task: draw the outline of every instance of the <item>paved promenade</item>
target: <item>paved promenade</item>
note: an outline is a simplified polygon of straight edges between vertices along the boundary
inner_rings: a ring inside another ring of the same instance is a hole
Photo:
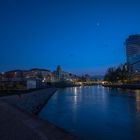
[[[48,122],[40,119],[36,116],[34,114],[39,111],[46,102],[55,91],[57,89],[53,89],[49,88],[51,89],[46,89],[38,91],[33,92],[29,94],[24,94],[20,96],[15,95],[13,96],[5,97],[1,97],[0,100],[0,140],[76,140],[77,138],[64,131],[64,130],[59,128]]]

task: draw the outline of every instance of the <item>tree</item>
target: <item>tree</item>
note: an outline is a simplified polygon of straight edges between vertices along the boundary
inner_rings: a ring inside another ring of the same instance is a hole
[[[128,65],[124,64],[117,67],[118,68],[111,67],[108,69],[105,75],[104,80],[108,81],[109,82],[123,82],[123,83],[128,80],[129,75],[127,66]]]

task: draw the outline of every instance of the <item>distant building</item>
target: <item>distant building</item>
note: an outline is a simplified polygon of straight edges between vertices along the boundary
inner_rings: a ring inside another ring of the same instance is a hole
[[[23,78],[23,75],[22,70],[14,70],[12,71],[8,71],[4,73],[4,77],[7,78],[11,78],[9,79],[14,78]]]
[[[51,76],[51,71],[45,69],[41,69],[35,68],[37,69],[25,70],[17,70],[9,71],[4,73],[0,73],[0,89],[9,90],[19,90],[17,89],[22,90],[28,89],[41,88],[47,86],[47,82],[50,82]]]
[[[52,82],[56,82],[65,81],[71,81],[72,76],[71,75],[70,73],[63,71],[60,65],[58,65],[56,69],[57,70],[53,72]]]
[[[68,72],[63,71],[60,65],[59,64],[54,72],[50,72],[52,71],[46,69],[42,69],[36,68],[28,70],[15,70],[2,73],[0,73],[0,90],[24,90],[28,89],[41,88],[46,87],[50,85],[52,84],[50,83],[61,82],[75,82],[79,80],[80,78],[77,76]]]
[[[127,61],[129,72],[132,78],[132,80],[136,81],[140,81],[140,35],[130,35],[126,40],[125,44],[126,48]]]
[[[43,86],[42,82],[39,80],[35,79],[31,78],[33,79],[30,78],[25,80],[26,84],[26,89],[33,89],[38,88],[42,88]]]
[[[32,78],[24,78],[20,79],[22,78],[19,79],[15,78],[9,79],[5,78],[5,79],[0,80],[0,90],[25,90],[39,88],[43,88],[44,86],[42,83],[42,81],[38,79]]]
[[[62,77],[62,69],[60,65],[58,65],[56,69],[55,75],[57,80],[60,81]]]
[[[47,76],[51,74],[51,71],[49,70],[43,69],[36,68],[26,71],[22,72],[24,73],[24,77],[29,78],[38,78],[43,79],[47,77]]]

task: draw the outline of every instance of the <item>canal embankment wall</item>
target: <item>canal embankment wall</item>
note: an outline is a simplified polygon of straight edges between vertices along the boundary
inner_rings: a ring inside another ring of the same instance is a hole
[[[32,93],[22,94],[18,94],[11,96],[5,96],[0,98],[0,100],[20,109],[21,109],[33,114],[38,114],[39,112],[49,99],[57,90],[56,88],[46,88],[48,89],[43,89],[31,92]]]
[[[26,94],[22,94],[10,96],[0,97],[0,138],[3,140],[53,140],[78,140],[78,138],[70,134],[64,130],[55,126],[47,121],[43,120],[39,118],[35,115],[33,114],[38,114],[44,105],[57,90],[56,88],[46,88],[48,89],[44,89],[36,91]]]

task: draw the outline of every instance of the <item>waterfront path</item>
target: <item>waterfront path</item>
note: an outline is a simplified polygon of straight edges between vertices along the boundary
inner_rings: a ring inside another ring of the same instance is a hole
[[[38,112],[46,102],[53,94],[56,90],[57,89],[48,88],[50,89],[44,89],[39,91],[35,91],[31,93],[25,94],[19,95],[21,96],[16,95],[7,97],[1,97],[0,100],[0,139],[3,140],[76,140],[77,138],[64,131],[64,130],[59,128],[48,122],[40,119],[36,116],[34,114],[38,113]]]

